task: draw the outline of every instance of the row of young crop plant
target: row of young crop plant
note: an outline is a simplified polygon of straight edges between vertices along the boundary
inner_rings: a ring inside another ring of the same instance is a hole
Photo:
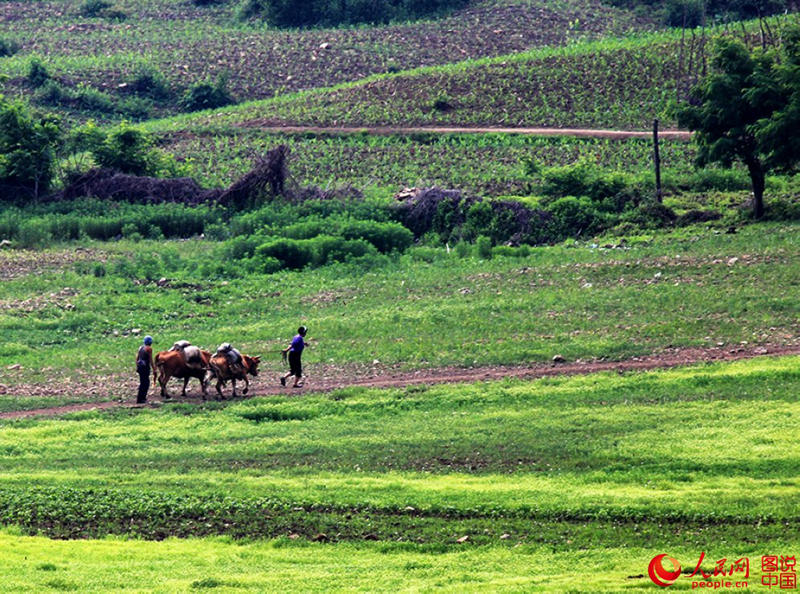
[[[290,147],[290,174],[295,183],[323,186],[350,184],[361,188],[378,187],[393,192],[405,187],[439,186],[459,189],[481,196],[528,195],[535,191],[535,181],[526,170],[525,163],[531,160],[543,167],[563,166],[585,161],[608,170],[652,179],[652,141],[645,139],[585,139],[492,134],[488,135],[442,135],[428,134],[383,136],[367,135],[281,135],[220,129],[193,135],[165,136],[165,147],[168,151],[180,156],[204,186],[225,186],[250,169],[251,155],[261,153],[280,143]],[[691,178],[694,146],[682,141],[661,141],[661,153],[664,182],[667,190]]]
[[[461,59],[503,54],[541,45],[564,43],[570,34],[569,21],[584,23],[594,31],[621,30],[633,20],[618,24],[619,12],[608,10],[614,16],[594,15],[580,7],[554,11],[535,6],[513,11],[513,20],[502,19],[508,7],[483,7],[480,19],[435,21],[414,25],[397,25],[375,29],[342,29],[287,32],[233,23],[223,9],[200,10],[187,4],[176,10],[175,5],[161,5],[163,16],[150,6],[124,7],[131,17],[124,21],[85,17],[76,5],[66,4],[55,13],[31,4],[6,23],[5,36],[20,47],[17,55],[5,60],[4,69],[14,80],[25,75],[26,61],[32,56],[46,57],[48,69],[68,88],[82,82],[99,91],[117,90],[142,65],[159,71],[176,90],[224,74],[230,76],[230,91],[239,99],[268,98],[281,93],[351,81],[372,74],[411,69],[425,64],[450,62],[455,54]],[[542,18],[553,20],[553,26],[541,27]]]

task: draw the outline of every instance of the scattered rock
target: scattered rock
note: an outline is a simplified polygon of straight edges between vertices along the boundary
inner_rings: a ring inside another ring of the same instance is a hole
[[[456,542],[460,544],[463,543],[467,542],[469,540],[469,536],[468,535],[464,535],[456,540]]]
[[[564,363],[567,361],[566,360],[562,355],[558,354],[552,357],[553,364],[554,363]]]
[[[10,248],[12,246],[12,242],[10,240],[4,239],[0,242],[0,249]]]
[[[732,257],[727,261],[727,265],[729,266],[733,266],[734,265],[738,262],[739,258],[737,257]]]
[[[319,45],[319,49],[325,50],[331,48],[331,44],[328,42],[324,42]]]
[[[329,540],[328,536],[327,535],[323,533],[319,533],[312,538],[313,541],[318,542],[325,542]]]
[[[288,538],[294,540],[298,539],[300,536],[300,535],[296,533],[292,533],[288,535]]]
[[[506,540],[512,537],[511,536],[511,535],[507,533],[503,533],[499,538],[502,540]]]
[[[21,369],[21,365],[19,364],[12,364],[7,367],[8,370],[16,370]]]
[[[162,287],[166,286],[168,283],[168,282],[167,278],[163,277],[156,282],[157,286]]]
[[[138,335],[141,333],[141,329],[137,328],[135,328],[131,330],[131,333],[134,335]]]

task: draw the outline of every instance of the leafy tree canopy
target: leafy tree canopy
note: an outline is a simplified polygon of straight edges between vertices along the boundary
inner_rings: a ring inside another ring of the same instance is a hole
[[[800,144],[795,133],[800,122],[800,29],[792,28],[785,32],[784,43],[780,50],[750,50],[739,41],[725,36],[715,40],[712,62],[712,73],[692,89],[689,101],[678,108],[677,115],[679,124],[696,132],[695,138],[698,148],[697,165],[702,166],[715,162],[729,168],[737,160],[746,166],[751,179],[754,198],[754,216],[759,219],[764,213],[763,197],[766,173],[771,170],[792,170],[800,160]]]

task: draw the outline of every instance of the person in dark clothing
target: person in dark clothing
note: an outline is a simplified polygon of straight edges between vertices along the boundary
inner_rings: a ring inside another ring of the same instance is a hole
[[[145,336],[143,343],[139,348],[137,353],[136,364],[137,372],[140,380],[137,397],[137,403],[142,404],[146,402],[147,396],[150,386],[150,380],[149,375],[151,370],[153,371],[154,381],[156,380],[154,362],[153,364],[152,344],[153,340],[151,336]]]
[[[288,359],[290,367],[290,371],[280,378],[281,385],[286,387],[286,381],[289,377],[294,376],[294,381],[293,388],[299,388],[303,385],[300,381],[302,377],[302,372],[301,355],[303,350],[308,343],[304,340],[308,329],[304,326],[299,326],[298,333],[292,340],[290,344],[287,348],[282,350],[283,355],[288,353]]]

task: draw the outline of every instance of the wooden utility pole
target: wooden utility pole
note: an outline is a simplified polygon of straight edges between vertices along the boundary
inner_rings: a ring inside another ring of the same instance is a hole
[[[657,202],[662,203],[661,173],[660,168],[661,168],[659,151],[658,130],[658,119],[654,119],[653,126],[654,161],[655,166],[656,198]]]

